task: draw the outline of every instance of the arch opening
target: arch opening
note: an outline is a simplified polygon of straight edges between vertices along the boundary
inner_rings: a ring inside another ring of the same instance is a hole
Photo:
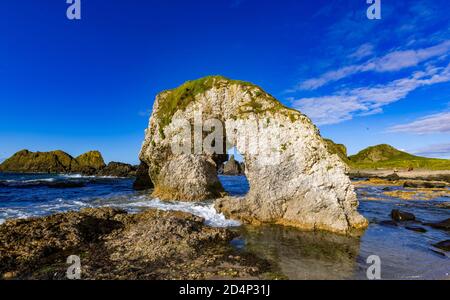
[[[249,183],[245,174],[245,160],[243,155],[238,151],[236,147],[231,147],[227,152],[228,160],[222,164],[219,168],[218,173],[219,179],[226,193],[231,196],[236,196],[240,197],[244,196],[248,193],[250,188]]]

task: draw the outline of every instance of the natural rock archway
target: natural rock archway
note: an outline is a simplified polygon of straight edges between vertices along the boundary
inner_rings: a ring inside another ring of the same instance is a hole
[[[368,222],[357,212],[358,201],[352,185],[345,173],[345,166],[336,155],[330,155],[318,130],[306,116],[297,111],[287,108],[260,88],[249,83],[214,76],[188,82],[175,89],[160,93],[156,98],[150,122],[139,158],[149,167],[149,174],[154,185],[154,195],[164,200],[196,201],[219,198],[216,202],[216,208],[228,216],[252,223],[267,222],[294,226],[306,229],[320,229],[347,234],[352,228],[365,228]],[[245,157],[246,173],[250,186],[250,192],[243,198],[220,198],[226,195],[216,173],[217,155],[206,148],[210,146],[226,151],[232,145]],[[219,124],[223,124],[223,139],[209,139],[208,133],[218,130]],[[187,147],[191,153],[174,151],[174,145]],[[185,129],[194,131],[186,137]]]

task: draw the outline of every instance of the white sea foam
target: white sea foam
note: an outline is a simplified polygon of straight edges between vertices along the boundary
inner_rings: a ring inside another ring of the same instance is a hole
[[[6,220],[7,219],[25,219],[31,217],[32,215],[20,209],[12,208],[3,208],[1,209],[0,210],[0,224],[4,223]]]
[[[92,178],[109,179],[122,179],[125,177],[107,176],[90,176],[79,174],[60,174],[57,176],[70,179],[75,179]]]
[[[224,215],[217,212],[214,207],[214,203],[194,203],[190,202],[164,201],[152,198],[146,195],[139,195],[135,196],[129,195],[110,195],[99,198],[97,197],[83,197],[75,199],[71,199],[57,198],[52,201],[35,205],[31,207],[11,208],[0,209],[0,220],[12,218],[24,218],[47,215],[55,213],[71,211],[77,211],[83,208],[90,207],[102,207],[104,206],[121,208],[131,213],[137,213],[143,209],[152,208],[164,211],[180,211],[189,213],[204,218],[206,225],[214,227],[236,227],[242,225],[238,221],[226,219]]]
[[[45,182],[51,182],[55,181],[55,178],[43,178],[41,179],[20,180],[6,180],[2,182],[13,183],[13,184],[16,183],[18,184],[23,183],[28,183]]]
[[[235,220],[226,219],[224,215],[217,212],[212,203],[200,203],[168,201],[162,201],[158,199],[147,200],[145,199],[149,199],[145,196],[139,196],[133,200],[141,200],[136,202],[124,203],[117,205],[109,205],[112,206],[121,207],[125,209],[142,208],[153,208],[165,211],[180,211],[190,213],[197,216],[201,217],[205,219],[205,224],[214,227],[236,227],[241,225],[241,223]]]

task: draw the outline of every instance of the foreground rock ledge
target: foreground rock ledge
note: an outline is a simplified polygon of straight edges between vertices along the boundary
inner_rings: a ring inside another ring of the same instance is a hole
[[[227,229],[212,228],[205,226],[201,218],[181,212],[164,212],[156,210],[150,210],[132,216],[121,210],[109,208],[99,208],[59,214],[41,218],[8,221],[0,227],[0,279],[66,279],[67,259],[69,255],[78,255],[81,260],[82,279],[228,279],[236,278],[249,279],[267,279],[271,274],[265,275],[271,268],[269,263],[250,254],[235,251],[229,244],[230,240],[235,237],[235,233]]]
[[[163,92],[156,97],[152,114],[139,159],[149,167],[149,175],[154,185],[154,195],[164,200],[196,201],[224,197],[224,192],[216,173],[217,166],[212,155],[204,154],[173,154],[171,146],[173,141],[179,138],[178,120],[189,120],[193,128],[195,117],[200,110],[202,120],[217,119],[224,125],[227,144],[224,151],[233,146],[244,155],[246,168],[245,172],[250,184],[250,190],[247,196],[241,199],[227,198],[220,200],[216,208],[231,217],[251,222],[276,223],[308,229],[318,229],[341,233],[347,233],[353,229],[365,228],[369,224],[357,211],[358,203],[354,189],[349,178],[345,175],[346,167],[337,155],[330,154],[318,130],[306,116],[297,111],[285,107],[273,97],[255,85],[218,76],[214,76],[188,82],[176,89]],[[256,152],[247,151],[249,138],[261,141]],[[237,132],[239,136],[231,136]]]

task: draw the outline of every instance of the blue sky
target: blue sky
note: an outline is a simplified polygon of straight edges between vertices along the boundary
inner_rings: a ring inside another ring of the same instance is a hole
[[[42,151],[61,149],[76,155],[92,149],[99,149],[108,161],[136,162],[155,94],[163,90],[175,87],[187,80],[213,74],[254,82],[286,104],[307,114],[318,125],[323,135],[347,146],[352,154],[370,145],[389,143],[400,149],[423,155],[450,158],[450,17],[447,0],[381,1],[382,20],[369,20],[366,16],[367,5],[365,0],[292,1],[236,0],[198,1],[81,0],[81,20],[73,21],[66,18],[66,0],[22,0],[1,2],[0,37],[0,158],[4,158],[23,148]]]

